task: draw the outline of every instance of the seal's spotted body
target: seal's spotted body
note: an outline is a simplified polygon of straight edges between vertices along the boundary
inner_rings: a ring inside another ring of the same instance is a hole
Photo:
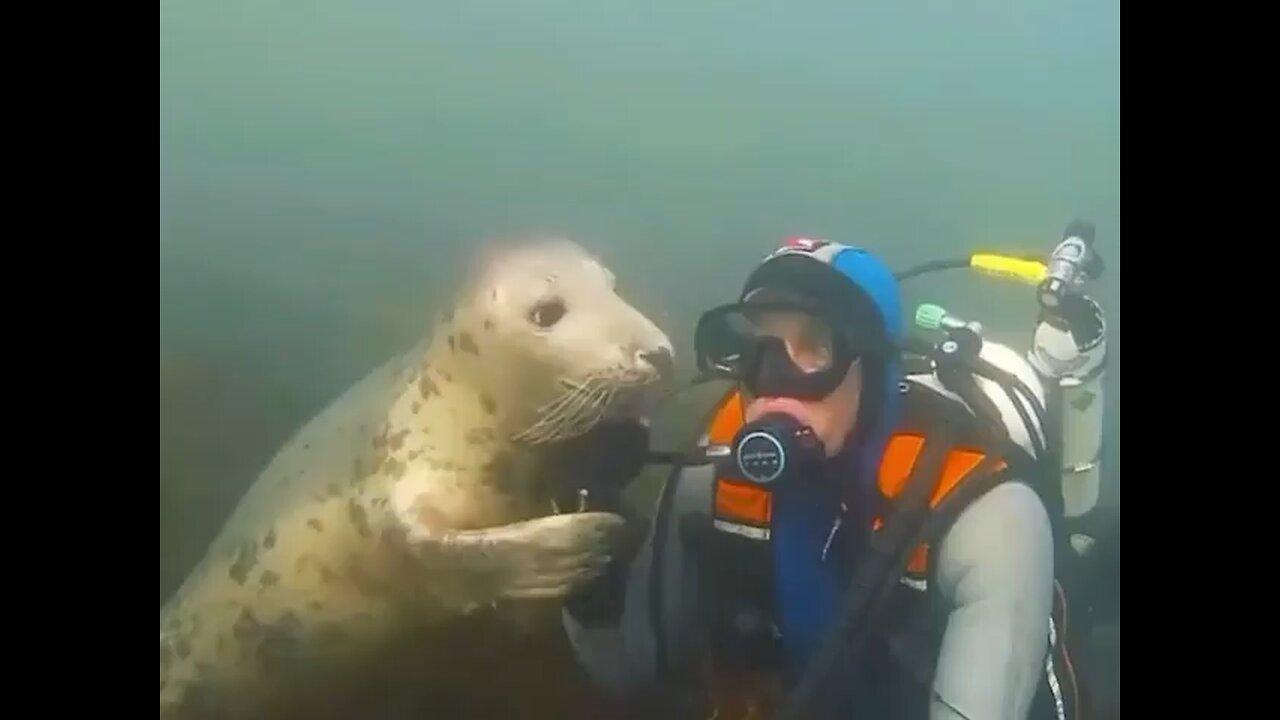
[[[511,658],[528,657],[528,647],[503,657],[487,657],[526,632],[562,644],[555,602],[494,610],[497,601],[559,597],[601,569],[620,518],[599,512],[547,517],[550,479],[539,474],[543,444],[584,431],[604,416],[650,396],[669,366],[670,342],[653,324],[614,293],[611,274],[572,243],[554,240],[519,244],[491,257],[431,338],[368,376],[312,421],[279,453],[243,500],[205,558],[161,612],[161,717],[217,717],[350,716],[387,691],[373,681],[412,669],[431,692],[432,707],[468,702],[467,684],[439,682],[449,667],[479,670],[502,658],[507,682],[520,682]],[[567,672],[539,680],[535,687],[573,680]]]

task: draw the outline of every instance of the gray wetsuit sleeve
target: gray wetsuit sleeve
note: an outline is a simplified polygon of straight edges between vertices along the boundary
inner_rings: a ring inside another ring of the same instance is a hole
[[[687,656],[690,640],[697,636],[698,580],[695,567],[681,539],[680,519],[692,513],[709,511],[711,476],[709,468],[687,468],[674,486],[663,491],[673,493],[669,513],[656,512],[645,541],[632,562],[627,575],[624,608],[617,624],[584,626],[567,611],[562,612],[564,626],[580,663],[596,683],[614,693],[623,696],[647,690],[657,679],[657,637],[652,617],[653,599],[659,601],[666,644],[666,657],[672,662]],[[658,599],[653,597],[653,568],[656,561],[660,574]],[[662,549],[656,554],[655,544]]]
[[[1054,587],[1053,540],[1049,517],[1036,493],[1023,483],[1002,483],[965,509],[939,545],[937,587],[951,608],[940,650],[930,720],[1024,720],[1045,668]]]

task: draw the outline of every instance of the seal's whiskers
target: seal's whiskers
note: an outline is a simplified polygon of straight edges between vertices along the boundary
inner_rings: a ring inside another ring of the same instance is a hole
[[[538,444],[564,439],[585,433],[598,421],[616,393],[616,386],[601,375],[592,375],[579,382],[562,379],[561,383],[569,391],[539,408],[538,418],[532,425],[516,435],[515,439]]]
[[[560,434],[563,438],[585,433],[601,419],[616,393],[612,387],[602,387],[595,390],[586,397],[577,405],[575,413],[567,418],[560,426]]]
[[[534,414],[536,419],[534,423],[513,436],[514,440],[536,443],[541,442],[542,432],[547,423],[549,418],[553,418],[561,412],[563,407],[570,403],[579,390],[576,386],[571,388],[569,392],[559,395],[551,401],[538,408]]]
[[[514,436],[516,440],[525,441],[535,444],[545,443],[555,438],[557,428],[565,417],[571,417],[574,409],[590,391],[595,376],[591,376],[581,383],[576,383],[566,380],[561,380],[561,384],[567,391],[540,407],[535,414],[537,420],[527,428]]]

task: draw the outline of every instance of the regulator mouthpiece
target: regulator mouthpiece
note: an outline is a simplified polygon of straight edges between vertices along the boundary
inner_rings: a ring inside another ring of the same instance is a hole
[[[742,427],[733,443],[731,457],[738,475],[743,479],[758,485],[774,485],[784,480],[797,471],[820,463],[825,456],[824,446],[812,429],[790,414],[777,412],[768,414]]]

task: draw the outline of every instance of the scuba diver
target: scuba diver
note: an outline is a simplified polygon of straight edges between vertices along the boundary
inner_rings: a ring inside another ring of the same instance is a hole
[[[1105,328],[1102,310],[1083,290],[1102,272],[1089,223],[1072,222],[1048,263],[991,255],[928,263],[896,276],[873,253],[831,241],[794,238],[768,256],[747,278],[738,301],[704,312],[695,331],[695,353],[703,378],[730,380],[732,388],[712,413],[695,453],[651,456],[675,464],[646,535],[597,587],[565,602],[564,625],[581,664],[595,682],[644,716],[718,718],[1076,718],[1085,702],[1073,665],[1073,646],[1088,629],[1088,611],[1076,609],[1099,532],[1091,527],[1099,491]],[[928,304],[917,311],[915,323],[942,336],[934,343],[904,332],[899,282],[920,273],[965,266],[1031,282],[1039,289],[1040,313],[1027,357],[981,336],[981,327]]]

